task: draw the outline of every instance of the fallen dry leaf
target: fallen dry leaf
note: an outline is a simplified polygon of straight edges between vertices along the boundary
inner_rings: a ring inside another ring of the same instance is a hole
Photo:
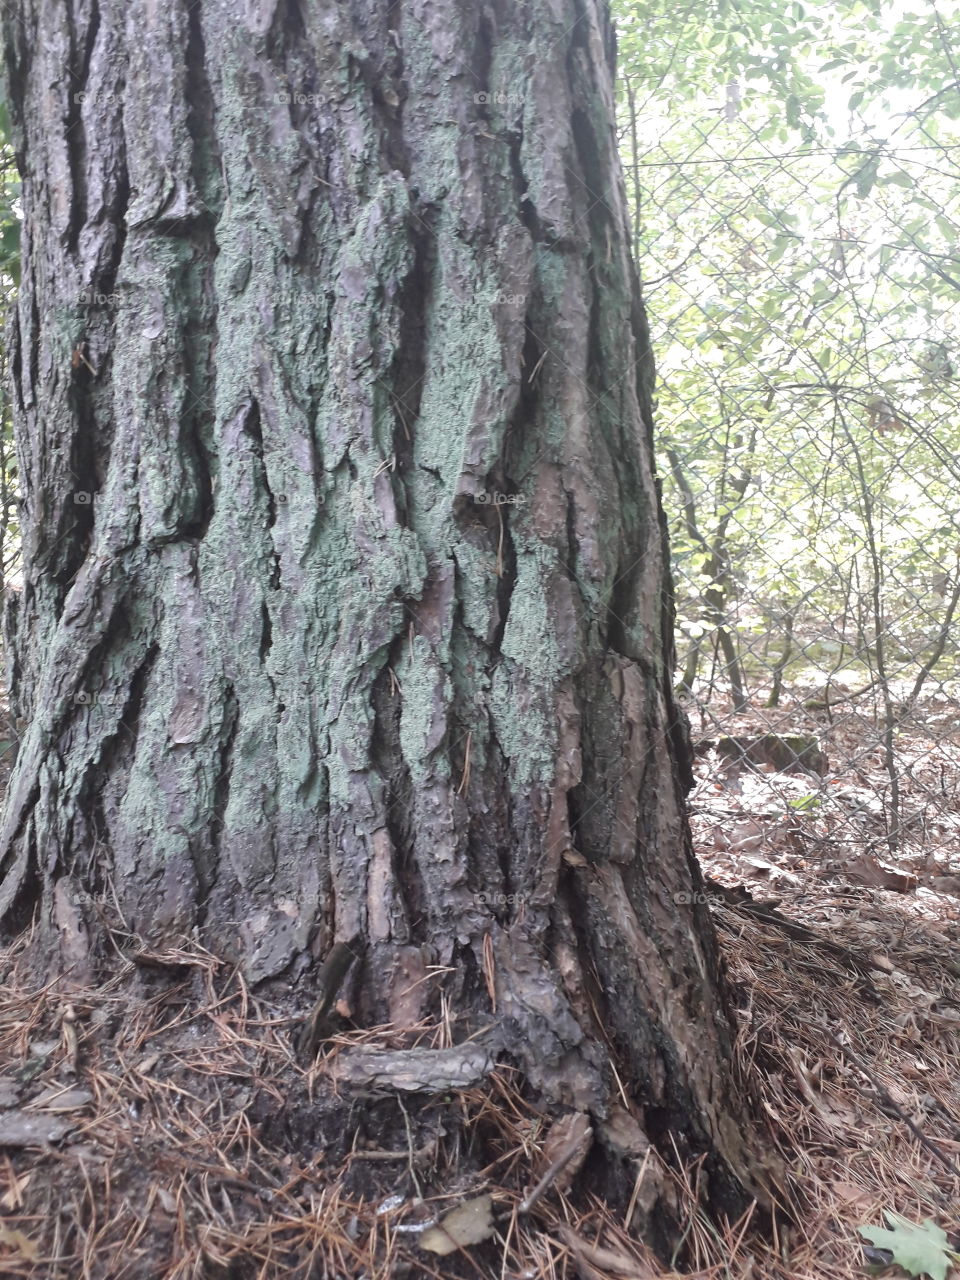
[[[630,1257],[619,1251],[591,1244],[580,1237],[569,1227],[562,1225],[558,1227],[558,1234],[580,1263],[586,1263],[593,1268],[601,1269],[625,1280],[653,1280],[656,1274],[640,1257]]]
[[[865,854],[858,857],[846,859],[844,863],[845,874],[852,882],[901,893],[909,893],[916,889],[919,883],[917,876],[904,873],[883,865],[875,859]]]
[[[559,1119],[552,1125],[544,1143],[537,1171],[542,1174],[556,1164],[561,1166],[554,1180],[554,1186],[560,1190],[566,1190],[583,1164],[592,1144],[593,1132],[589,1117],[583,1113],[574,1113]]]
[[[35,1261],[38,1253],[38,1246],[21,1231],[16,1229],[10,1229],[0,1225],[0,1246],[12,1249],[15,1257],[19,1257],[29,1262]]]
[[[22,1192],[27,1186],[31,1180],[32,1174],[28,1172],[18,1177],[14,1175],[11,1185],[0,1199],[0,1207],[9,1210],[18,1209],[22,1204]]]
[[[159,1186],[155,1187],[158,1200],[165,1211],[170,1214],[175,1214],[177,1207],[177,1199],[168,1189]]]
[[[873,1204],[873,1197],[861,1187],[853,1183],[840,1180],[832,1183],[831,1188],[836,1197],[847,1206],[861,1208]]]
[[[444,1256],[464,1247],[484,1241],[493,1234],[494,1228],[492,1217],[492,1198],[488,1193],[462,1204],[445,1215],[436,1226],[428,1229],[421,1236],[420,1243],[423,1248],[437,1254]]]

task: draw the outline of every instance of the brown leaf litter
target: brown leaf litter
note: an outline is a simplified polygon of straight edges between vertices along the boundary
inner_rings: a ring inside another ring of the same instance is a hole
[[[15,1280],[184,1280],[188,1277],[242,1278],[497,1276],[644,1280],[675,1275],[574,1179],[588,1136],[583,1118],[552,1125],[523,1098],[509,1069],[499,1069],[483,1086],[451,1091],[461,1122],[454,1134],[423,1111],[385,1145],[366,1135],[377,1132],[377,1100],[330,1092],[329,1069],[349,1050],[391,1050],[406,1044],[387,1027],[335,1036],[326,1063],[303,1070],[292,1047],[291,1022],[249,992],[240,977],[197,946],[164,956],[165,978],[134,994],[129,971],[97,990],[28,989],[17,977],[18,947],[5,953],[0,1039],[0,1275]],[[960,981],[950,920],[932,923],[900,910],[901,897],[861,888],[858,898],[801,891],[774,911],[730,890],[709,895],[737,1002],[739,1064],[760,1091],[764,1136],[789,1169],[782,1214],[765,1236],[752,1215],[721,1227],[698,1209],[700,1166],[671,1166],[638,1138],[636,1199],[651,1171],[673,1181],[686,1263],[697,1276],[784,1280],[830,1280],[860,1273],[864,1258],[857,1226],[882,1223],[882,1208],[942,1225],[955,1247],[960,1231]],[[468,1159],[473,1134],[498,1156],[481,1169]],[[422,1247],[424,1233],[433,1230],[452,1243],[448,1257]],[[420,1047],[437,1047],[428,1028],[422,1028]]]

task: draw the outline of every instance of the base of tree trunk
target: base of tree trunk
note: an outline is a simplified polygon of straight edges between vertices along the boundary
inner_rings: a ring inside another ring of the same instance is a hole
[[[529,1103],[590,1131],[581,1178],[625,1208],[639,1162],[702,1160],[701,1197],[729,1213],[762,1192],[735,1067],[728,999],[683,808],[691,761],[673,694],[672,584],[653,450],[653,367],[613,125],[614,35],[603,0],[484,4],[186,0],[54,4],[9,0],[0,11],[28,237],[10,351],[23,504],[24,586],[7,611],[16,714],[27,722],[0,826],[0,922],[34,925],[37,952],[59,978],[81,987],[114,979],[118,957],[141,974],[195,972],[195,944],[240,974],[252,996],[296,1017],[297,1043],[315,1051],[327,1044],[338,945],[357,953],[337,992],[371,1045],[336,1055],[352,1072],[345,1093],[410,1095],[415,1110],[508,1068]],[[638,1229],[669,1235],[667,1199],[645,1190],[634,1205]],[[398,1142],[403,1109],[377,1101],[377,1142]],[[292,1084],[284,1124],[310,1129]]]
[[[603,1223],[615,1224],[670,1265],[684,1265],[683,1227],[694,1210],[734,1223],[751,1205],[744,1181],[765,1171],[733,1172],[715,1154],[697,1151],[682,1130],[654,1129],[651,1116],[617,1098],[602,1117],[549,1104],[506,1054],[496,1062],[480,1048],[444,1045],[450,1027],[356,1031],[344,1003],[328,1018],[315,1058],[302,1067],[296,1048],[303,1020],[282,983],[252,995],[237,970],[187,942],[179,951],[137,955],[134,965],[91,987],[25,989],[30,947],[20,940],[16,973],[4,973],[4,1002],[34,1009],[31,1044],[45,1046],[25,1090],[53,1096],[53,1110],[7,1111],[0,1125],[0,1140],[12,1144],[18,1174],[35,1167],[21,1211],[53,1224],[57,1216],[40,1212],[50,1156],[29,1147],[54,1142],[59,1193],[103,1207],[120,1193],[128,1205],[164,1196],[136,1234],[143,1250],[186,1250],[210,1203],[219,1207],[209,1247],[234,1231],[248,1249],[258,1230],[270,1235],[274,1269],[257,1274],[294,1280],[314,1276],[305,1243],[294,1243],[311,1218],[332,1233],[317,1255],[328,1260],[362,1247],[382,1256],[385,1203],[400,1276],[501,1274],[506,1239],[515,1253],[545,1233],[575,1251],[600,1238]],[[465,1211],[491,1195],[489,1226],[448,1256],[432,1252],[419,1225]],[[122,1250],[122,1206],[90,1248]],[[177,1222],[169,1190],[180,1187],[190,1231],[167,1241]],[[352,1207],[341,1215],[303,1214],[307,1201]],[[42,1250],[48,1258],[71,1241],[62,1234]],[[155,1272],[141,1260],[139,1275],[163,1275],[159,1261]]]

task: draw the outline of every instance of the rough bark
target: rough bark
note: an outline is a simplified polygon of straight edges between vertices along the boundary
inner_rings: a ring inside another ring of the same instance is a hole
[[[623,1086],[649,1139],[710,1155],[717,1197],[750,1180],[730,1079],[730,1028],[682,809],[688,752],[671,695],[671,605],[664,533],[651,453],[651,362],[612,127],[612,33],[600,0],[298,2],[294,0],[11,0],[4,10],[8,88],[24,185],[24,278],[11,338],[25,537],[24,589],[8,607],[17,711],[28,719],[0,835],[0,909],[14,926],[35,912],[61,968],[96,969],[108,927],[155,948],[188,934],[243,965],[251,983],[279,977],[304,987],[335,940],[360,939],[352,980],[358,1019],[411,1021],[452,1008],[463,1036],[485,1025],[546,1099],[604,1117]]]

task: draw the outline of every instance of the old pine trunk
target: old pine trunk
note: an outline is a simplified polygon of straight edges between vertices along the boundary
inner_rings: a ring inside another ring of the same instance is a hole
[[[288,984],[306,1012],[316,995],[316,968],[337,940],[353,942],[350,1000],[359,1025],[454,1014],[456,1031],[511,1057],[546,1103],[592,1113],[608,1170],[630,1151],[603,1124],[626,1098],[645,1136],[666,1151],[708,1155],[710,1197],[731,1205],[748,1175],[730,1066],[731,1031],[682,809],[689,760],[671,695],[671,594],[651,448],[651,357],[629,242],[613,125],[611,26],[602,0],[401,0],[164,0],[10,0],[3,11],[9,99],[24,187],[24,278],[10,338],[23,501],[25,580],[6,608],[8,660],[16,711],[27,722],[2,823],[0,908],[10,930],[35,917],[45,958],[76,982],[101,975],[118,946],[160,949],[187,936],[242,966],[250,983]]]

